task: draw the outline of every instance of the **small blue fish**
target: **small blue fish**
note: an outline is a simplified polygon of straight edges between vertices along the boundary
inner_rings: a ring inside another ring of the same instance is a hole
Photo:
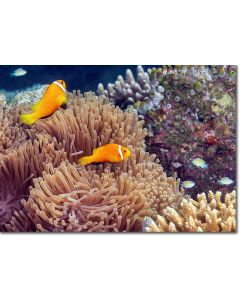
[[[192,180],[188,180],[183,182],[182,181],[182,185],[185,189],[189,189],[195,186],[195,182],[191,181]]]
[[[27,73],[27,71],[21,68],[17,69],[11,73],[11,77],[12,76],[16,77],[23,76]]]
[[[233,183],[234,183],[234,181],[228,177],[222,177],[224,178],[220,178],[218,181],[219,184],[222,185],[229,185]]]
[[[172,163],[172,164],[174,168],[178,168],[182,166],[182,164],[178,162],[176,162]]]
[[[202,159],[200,158],[196,158],[191,161],[195,166],[200,167],[204,169],[207,169],[208,167],[207,163]]]

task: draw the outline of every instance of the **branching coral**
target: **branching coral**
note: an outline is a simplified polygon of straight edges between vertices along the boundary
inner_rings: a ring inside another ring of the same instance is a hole
[[[221,193],[219,192],[214,193],[210,191],[208,195],[208,200],[204,193],[197,196],[197,201],[184,199],[180,201],[178,205],[174,204],[174,207],[168,207],[163,210],[162,214],[157,216],[156,223],[150,218],[146,217],[143,223],[143,230],[147,232],[175,232],[179,231],[184,232],[232,232],[236,231],[236,192],[234,191],[225,195],[224,202],[221,201]]]
[[[10,220],[14,210],[18,210],[22,207],[21,203],[21,199],[29,197],[29,188],[32,184],[34,178],[42,175],[45,164],[51,162],[54,166],[59,165],[61,161],[66,159],[66,153],[62,150],[56,151],[53,143],[49,143],[49,140],[43,136],[39,136],[39,140],[31,141],[26,142],[17,149],[11,151],[6,155],[1,154],[0,159],[0,229],[3,229],[6,222]]]
[[[128,105],[132,105],[137,103],[140,104],[141,100],[143,105],[139,108],[143,113],[150,109],[158,107],[160,102],[164,98],[163,94],[164,88],[159,85],[159,81],[154,76],[150,77],[148,73],[147,74],[141,66],[137,66],[137,79],[135,80],[134,76],[131,70],[129,68],[126,72],[126,76],[125,81],[120,74],[114,84],[109,83],[106,90],[104,90],[104,86],[101,84],[98,85],[97,93],[100,95],[105,95],[109,97],[111,101],[122,108],[126,108]]]

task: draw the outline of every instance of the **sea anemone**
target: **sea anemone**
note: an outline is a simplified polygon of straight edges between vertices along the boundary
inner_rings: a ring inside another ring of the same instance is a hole
[[[0,183],[1,181],[0,190],[0,227],[3,228],[5,223],[10,220],[14,211],[22,208],[21,200],[29,196],[30,188],[33,182],[33,179],[41,175],[46,163],[52,163],[53,167],[59,165],[61,161],[66,160],[66,153],[62,150],[56,150],[54,144],[49,142],[46,136],[40,135],[38,140],[33,141],[35,142],[28,141],[19,146],[18,148],[10,151],[6,155],[0,154]]]
[[[144,138],[147,131],[142,129],[143,122],[138,120],[136,114],[130,110],[123,112],[109,103],[105,97],[98,98],[92,93],[87,93],[84,97],[75,93],[69,96],[68,110],[60,110],[48,119],[39,121],[33,128],[35,136],[41,134],[47,139],[55,142],[55,146],[58,151],[67,151],[69,160],[65,162],[55,169],[52,163],[45,165],[45,171],[39,174],[39,178],[33,180],[33,187],[30,191],[29,197],[22,201],[23,209],[15,212],[13,217],[5,228],[10,231],[34,230],[39,231],[140,231],[142,218],[146,215],[155,216],[171,203],[179,201],[183,195],[179,190],[179,181],[172,177],[167,178],[162,168],[155,160],[155,156],[144,152]],[[97,166],[91,165],[85,168],[69,163],[76,161],[76,156],[71,154],[82,150],[84,156],[92,153],[93,149],[109,142],[121,143],[128,146],[131,150],[132,154],[128,160],[117,164],[108,163]],[[23,227],[27,219],[30,225]],[[58,160],[57,166],[62,161]],[[37,157],[33,154],[29,157]]]
[[[21,112],[21,108],[19,107],[15,107],[11,108],[6,105],[7,104],[1,106],[1,103],[0,106],[0,153],[6,154],[9,150],[16,148],[31,137],[31,130],[29,129],[24,129],[22,125],[18,121],[19,115]]]
[[[138,121],[137,115],[131,110],[124,112],[120,109],[109,103],[108,99],[104,96],[98,97],[93,93],[85,93],[84,96],[75,92],[73,93],[68,93],[68,108],[65,110],[59,110],[51,117],[47,119],[38,121],[32,128],[37,132],[42,132],[56,138],[59,144],[63,146],[67,153],[70,161],[76,160],[76,156],[71,155],[77,152],[82,151],[84,155],[90,155],[95,148],[110,143],[118,143],[126,146],[143,147],[146,134],[146,129],[142,129],[143,125],[143,121]]]
[[[133,149],[132,159],[128,162],[123,163],[122,167],[118,166],[114,171],[109,163],[104,167],[90,166],[86,168],[75,165],[68,162],[64,162],[57,168],[53,168],[52,164],[48,164],[43,172],[42,177],[34,180],[34,185],[27,200],[22,201],[24,208],[21,213],[15,214],[10,224],[5,225],[9,231],[22,231],[22,224],[20,220],[23,216],[27,219],[31,220],[31,231],[33,226],[35,231],[69,231],[73,232],[84,231],[92,232],[93,231],[103,232],[110,231],[141,231],[141,222],[144,216],[156,217],[157,213],[161,211],[167,206],[182,199],[182,194],[178,191],[179,185],[175,178],[167,178],[160,166],[154,162],[154,157],[150,156],[143,151],[136,154]]]

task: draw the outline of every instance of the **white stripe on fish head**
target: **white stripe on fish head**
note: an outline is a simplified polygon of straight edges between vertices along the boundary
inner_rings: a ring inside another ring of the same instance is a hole
[[[61,85],[58,81],[54,81],[53,84],[55,84],[59,86],[62,90],[65,94],[66,93],[66,89],[64,88],[62,84]]]
[[[121,145],[118,145],[118,151],[122,160],[124,159],[121,147]]]

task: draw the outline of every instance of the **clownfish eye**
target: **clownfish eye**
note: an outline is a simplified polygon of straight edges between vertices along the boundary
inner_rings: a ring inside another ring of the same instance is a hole
[[[126,150],[124,150],[124,153],[126,153]]]

